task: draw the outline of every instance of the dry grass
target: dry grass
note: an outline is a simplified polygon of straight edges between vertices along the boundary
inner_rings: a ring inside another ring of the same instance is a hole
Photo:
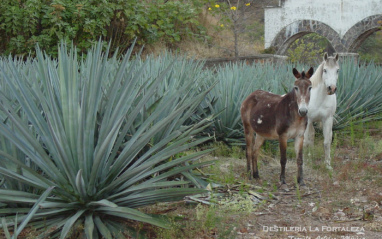
[[[225,57],[234,57],[234,35],[232,30],[226,26],[221,27],[221,18],[218,16],[214,16],[206,11],[200,15],[199,20],[201,25],[205,27],[208,38],[204,40],[192,39],[183,39],[181,42],[175,43],[171,47],[161,42],[145,46],[144,55],[150,54],[159,55],[168,49],[179,52],[193,58],[198,59],[216,58]],[[252,40],[247,36],[249,31],[239,35],[238,46],[239,44],[239,56],[247,56],[259,54],[264,50],[264,45],[261,39],[256,40]]]

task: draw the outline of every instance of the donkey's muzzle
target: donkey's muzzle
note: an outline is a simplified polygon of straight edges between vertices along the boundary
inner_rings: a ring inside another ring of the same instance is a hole
[[[308,109],[304,107],[305,108],[300,108],[298,109],[298,113],[301,117],[305,117],[307,115],[308,111]]]
[[[329,86],[327,88],[327,93],[328,95],[332,95],[336,93],[337,89],[337,87],[333,85]]]

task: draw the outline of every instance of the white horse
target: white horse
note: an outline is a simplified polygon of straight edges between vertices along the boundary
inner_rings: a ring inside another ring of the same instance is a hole
[[[329,58],[327,53],[325,53],[323,61],[310,79],[312,83],[311,95],[308,112],[308,124],[304,136],[304,146],[313,146],[315,133],[313,125],[314,122],[322,122],[323,127],[324,143],[325,159],[326,167],[330,170],[332,170],[331,163],[330,148],[332,140],[332,127],[337,104],[336,95],[335,93],[338,87],[336,87],[339,73],[338,54]]]

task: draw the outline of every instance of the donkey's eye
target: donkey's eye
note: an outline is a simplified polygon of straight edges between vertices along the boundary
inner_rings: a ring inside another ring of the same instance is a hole
[[[328,71],[325,69],[322,71],[325,73]]]
[[[312,87],[309,87],[308,90],[311,91]]]
[[[298,87],[294,87],[294,90],[298,91]]]
[[[339,69],[337,69],[337,75],[339,73]]]

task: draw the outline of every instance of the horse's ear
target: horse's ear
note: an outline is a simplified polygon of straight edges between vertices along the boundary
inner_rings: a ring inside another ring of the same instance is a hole
[[[296,68],[293,68],[293,72],[294,76],[298,79],[301,78],[301,75]]]
[[[337,62],[339,58],[339,54],[337,52],[335,55],[335,59]]]
[[[308,79],[312,76],[314,71],[313,67],[310,67],[310,68],[306,74],[306,78],[308,78]]]
[[[324,60],[325,62],[328,58],[328,54],[329,53],[325,52],[324,56]]]

